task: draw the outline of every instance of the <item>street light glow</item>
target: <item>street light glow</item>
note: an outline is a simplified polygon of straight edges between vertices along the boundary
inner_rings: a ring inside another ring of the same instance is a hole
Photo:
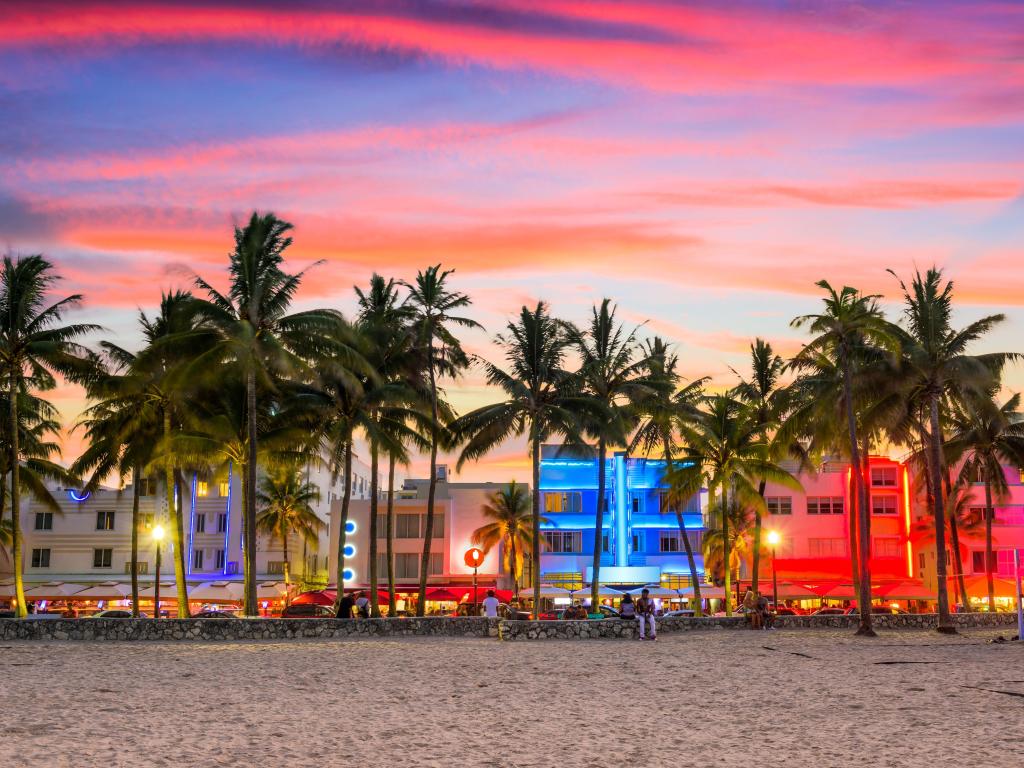
[[[154,541],[159,542],[163,540],[165,533],[164,527],[160,525],[156,525],[152,531],[152,537]]]
[[[767,535],[767,540],[768,544],[772,546],[776,546],[780,541],[780,534],[776,531],[770,531]]]

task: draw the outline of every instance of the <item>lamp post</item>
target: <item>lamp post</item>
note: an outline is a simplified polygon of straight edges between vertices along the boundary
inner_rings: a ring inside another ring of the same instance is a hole
[[[780,534],[776,531],[770,531],[767,535],[767,539],[768,543],[771,547],[773,592],[773,601],[776,611],[778,610],[778,597],[777,580],[776,557],[776,548],[780,540]]]
[[[474,610],[477,610],[477,574],[478,568],[482,563],[484,559],[484,553],[479,548],[473,547],[466,551],[464,557],[465,564],[473,568],[473,600]]]
[[[159,597],[160,583],[161,551],[161,544],[165,533],[164,528],[160,525],[156,525],[152,531],[152,536],[155,546],[155,567],[154,600],[155,602],[154,615],[155,620],[160,617],[160,595]]]

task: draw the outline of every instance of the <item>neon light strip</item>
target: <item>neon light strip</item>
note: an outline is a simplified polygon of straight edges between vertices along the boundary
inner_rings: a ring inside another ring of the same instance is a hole
[[[907,557],[908,577],[913,577],[913,558],[912,545],[910,540],[911,520],[910,506],[909,479],[908,470],[904,466],[903,471],[904,513],[907,538]]]
[[[615,516],[615,527],[616,539],[614,549],[614,562],[618,567],[628,566],[629,558],[629,521],[627,517],[627,483],[625,463],[625,457],[621,454],[616,454],[614,458]]]

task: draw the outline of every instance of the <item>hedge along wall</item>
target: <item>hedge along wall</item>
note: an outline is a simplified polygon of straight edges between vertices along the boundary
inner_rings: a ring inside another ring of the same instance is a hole
[[[565,639],[632,639],[638,636],[637,622],[622,620],[560,621],[511,621],[473,617],[427,617],[415,618],[338,620],[334,619],[119,619],[0,619],[0,641],[220,641],[285,640],[297,638],[350,638],[418,636],[497,638],[504,640]],[[746,617],[716,617],[694,618],[672,617],[657,620],[659,633],[738,629],[747,628]],[[782,629],[821,629],[852,630],[857,624],[857,616],[783,616],[776,619],[776,626]],[[875,626],[881,629],[931,629],[937,625],[936,614],[911,614],[898,616],[880,615],[874,617]],[[959,627],[1016,627],[1016,615],[1007,613],[954,614],[953,621]]]

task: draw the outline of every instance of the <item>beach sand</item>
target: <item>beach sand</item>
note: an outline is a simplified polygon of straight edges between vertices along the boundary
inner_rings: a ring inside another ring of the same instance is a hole
[[[989,644],[999,631],[970,631],[952,638],[929,632],[888,632],[871,641],[834,631],[720,631],[664,636],[655,643],[631,641],[561,641],[502,643],[494,640],[445,638],[254,643],[9,643],[0,650],[0,767],[111,766],[816,766],[982,767],[1024,765],[1024,698],[991,691],[1024,694],[1024,644]]]

